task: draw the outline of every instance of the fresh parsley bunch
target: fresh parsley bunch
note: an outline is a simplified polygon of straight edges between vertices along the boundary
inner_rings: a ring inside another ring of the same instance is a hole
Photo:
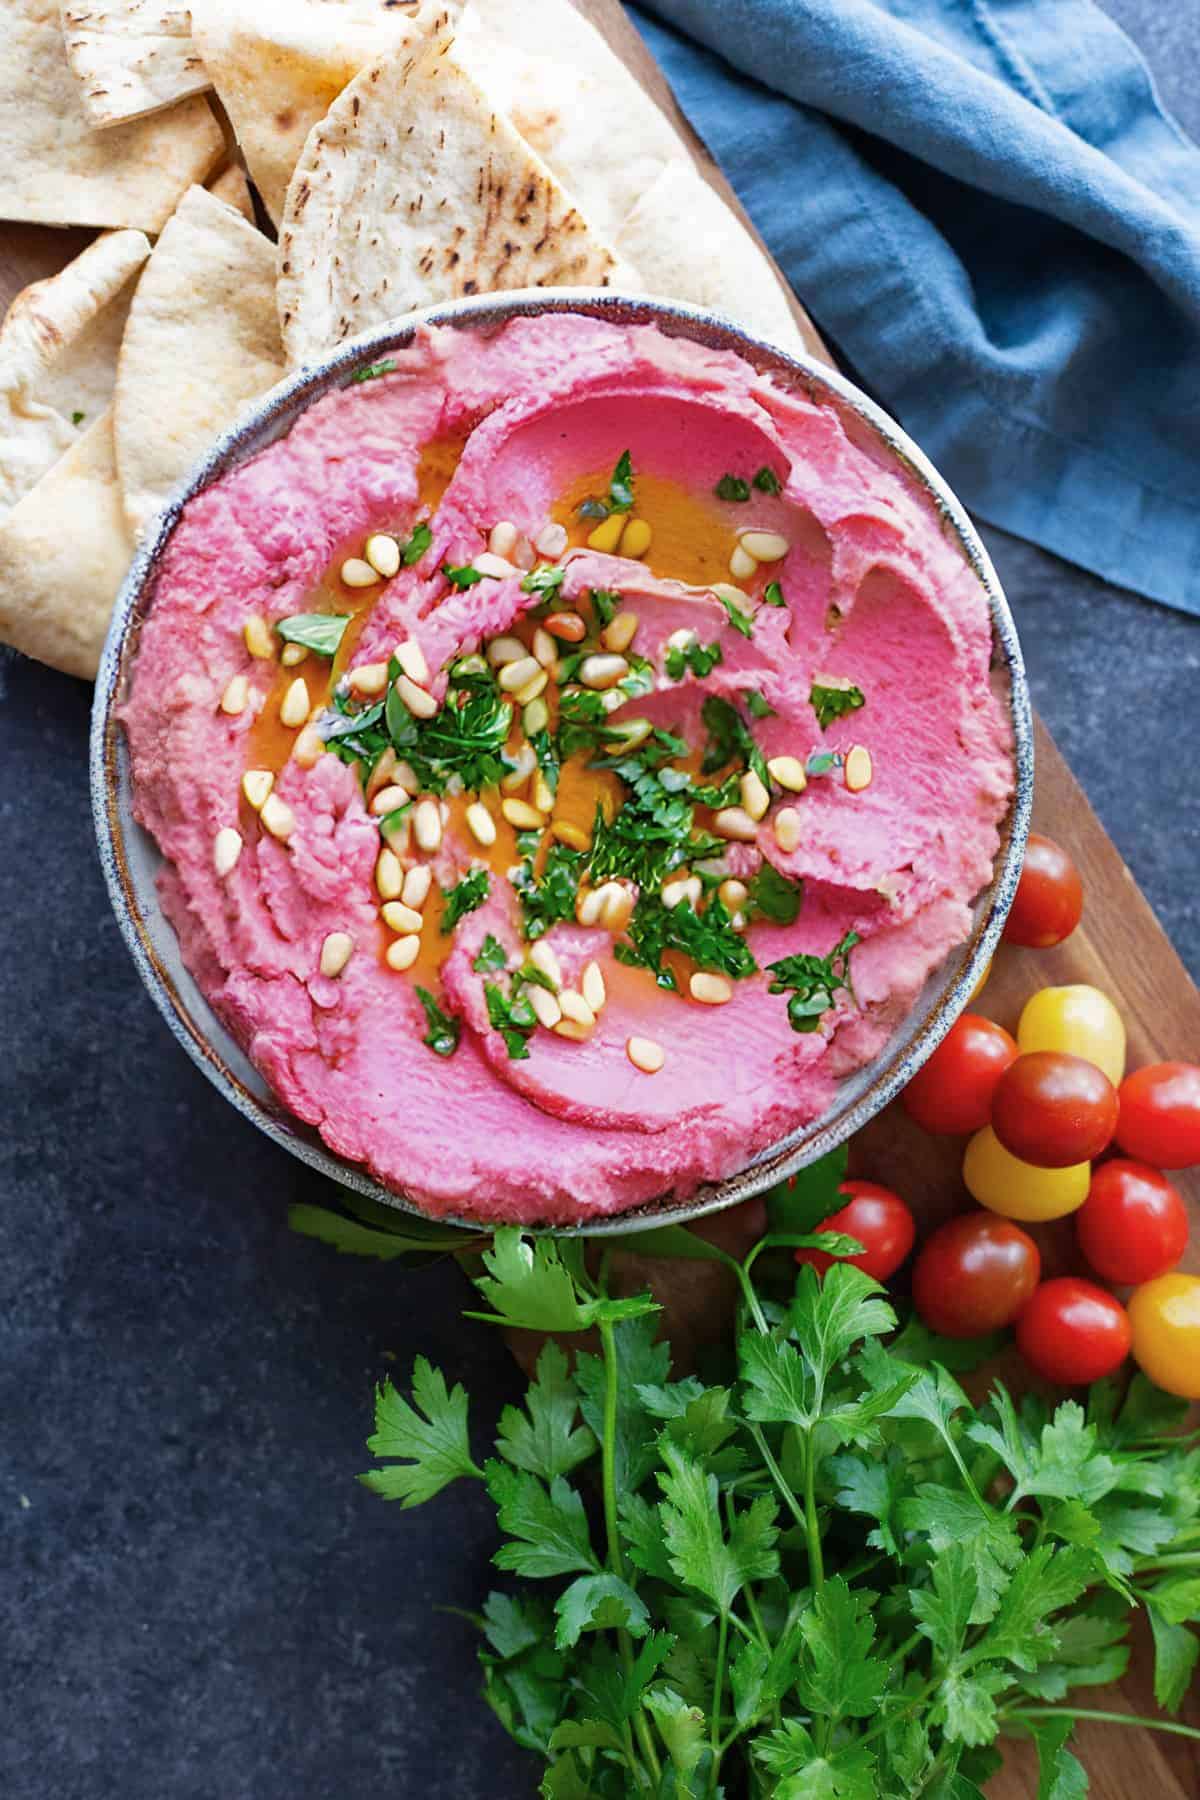
[[[485,1308],[469,1317],[550,1334],[522,1405],[504,1409],[491,1457],[475,1460],[466,1391],[418,1357],[407,1397],[386,1381],[378,1391],[370,1489],[411,1507],[460,1477],[485,1485],[502,1535],[494,1562],[512,1580],[488,1597],[479,1618],[486,1697],[507,1731],[542,1760],[545,1800],[760,1796],[802,1800],[981,1800],[1001,1734],[1032,1736],[1040,1759],[1039,1800],[1080,1800],[1088,1779],[1067,1745],[1078,1718],[1142,1724],[1200,1739],[1188,1725],[1136,1719],[1078,1705],[1075,1691],[1121,1677],[1134,1611],[1148,1611],[1156,1651],[1155,1696],[1168,1712],[1179,1709],[1200,1650],[1200,1433],[1176,1436],[1186,1409],[1137,1376],[1123,1400],[1111,1383],[1053,1410],[1031,1397],[1018,1408],[1001,1385],[976,1409],[945,1363],[965,1351],[898,1320],[880,1286],[846,1263],[768,1293],[762,1270],[795,1265],[766,1253],[803,1243],[846,1255],[850,1240],[785,1232],[765,1238],[741,1263],[680,1227],[625,1238],[623,1248],[726,1263],[741,1294],[733,1345],[713,1378],[675,1377],[652,1295],[616,1296],[606,1249],[594,1274],[581,1240],[525,1239],[515,1227],[497,1232],[474,1278]],[[396,1232],[409,1249],[446,1249],[449,1234],[354,1202],[355,1222],[309,1208],[292,1222],[351,1251],[392,1256]]]

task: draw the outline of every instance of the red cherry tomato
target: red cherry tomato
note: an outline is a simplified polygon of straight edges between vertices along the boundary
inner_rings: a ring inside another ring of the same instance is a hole
[[[817,1250],[797,1249],[794,1256],[797,1263],[810,1264],[822,1275],[834,1260],[849,1262],[879,1281],[887,1281],[911,1251],[915,1237],[915,1224],[909,1208],[894,1192],[869,1181],[852,1179],[842,1182],[838,1192],[849,1197],[849,1203],[820,1223],[815,1230],[839,1232],[854,1238],[866,1246],[863,1254],[838,1259]]]
[[[920,1318],[935,1332],[954,1338],[979,1337],[1013,1322],[1034,1293],[1040,1276],[1040,1254],[1032,1238],[1010,1220],[983,1211],[959,1215],[938,1228],[924,1243],[914,1265],[912,1281],[913,1300]]]
[[[1090,1061],[1061,1051],[1040,1051],[1019,1055],[1003,1074],[993,1094],[991,1124],[1002,1145],[1021,1160],[1038,1167],[1060,1168],[1090,1161],[1108,1146],[1116,1128],[1118,1112],[1117,1092],[1105,1074]]]
[[[1051,838],[1030,833],[1016,895],[1003,930],[1004,940],[1024,947],[1047,948],[1062,942],[1078,926],[1083,906],[1083,887],[1078,871],[1068,855]]]
[[[938,1134],[964,1134],[976,1132],[989,1122],[993,1094],[1000,1077],[1018,1055],[1017,1045],[1009,1033],[997,1024],[979,1015],[966,1012],[957,1020],[941,1044],[903,1090],[900,1100],[911,1118],[926,1131]]]
[[[1071,1386],[1090,1383],[1114,1372],[1126,1358],[1131,1344],[1131,1325],[1124,1307],[1107,1291],[1090,1282],[1074,1277],[1061,1277],[1041,1284],[1016,1322],[1016,1342],[1022,1356],[1033,1372],[1049,1382]]]
[[[1118,1143],[1130,1155],[1160,1168],[1177,1169],[1200,1163],[1200,1066],[1182,1062],[1165,1062],[1141,1068],[1125,1078],[1119,1089],[1120,1114],[1116,1134]]]
[[[1178,1190],[1157,1170],[1133,1160],[1114,1159],[1095,1169],[1086,1201],[1074,1217],[1079,1247],[1093,1270],[1107,1281],[1122,1285],[1142,1284],[1173,1269],[1181,1259],[1188,1240],[1189,1226],[1186,1206]]]

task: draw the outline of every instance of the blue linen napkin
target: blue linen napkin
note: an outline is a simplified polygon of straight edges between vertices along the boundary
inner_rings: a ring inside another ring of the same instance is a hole
[[[633,15],[690,117],[719,160],[798,295],[856,372],[935,461],[967,505],[985,518],[1145,596],[1200,614],[1200,152],[1164,110],[1135,46],[1091,0],[646,0],[658,18]]]

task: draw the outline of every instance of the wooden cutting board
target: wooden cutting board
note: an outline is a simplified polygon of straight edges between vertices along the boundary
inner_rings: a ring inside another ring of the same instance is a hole
[[[1049,953],[1002,950],[978,1008],[1012,1029],[1026,997],[1042,984],[1093,981],[1115,999],[1128,1027],[1130,1065],[1177,1056],[1194,1057],[1200,1047],[1200,995],[1047,732],[1038,722],[1034,827],[1053,836],[1071,852],[1082,872],[1088,897],[1084,922],[1066,945]],[[1091,1775],[1093,1800],[1195,1800],[1200,1794],[1200,1752],[1196,1746],[1146,1731],[1084,1726],[1077,1744]],[[959,1178],[960,1143],[928,1138],[914,1129],[895,1105],[854,1141],[852,1166],[899,1189],[928,1225],[963,1206],[966,1197]],[[667,84],[617,0],[575,0],[675,124],[683,145],[712,185],[744,219],[736,198],[673,101]],[[55,272],[90,240],[92,232],[0,224],[0,314],[23,285]],[[654,1282],[676,1318],[676,1336],[685,1341],[695,1333],[699,1265],[657,1265]],[[1088,1692],[1089,1704],[1137,1713],[1153,1711],[1151,1664],[1143,1642],[1132,1668],[1118,1689]],[[992,1800],[1032,1800],[1037,1786],[1034,1760],[1026,1745],[1011,1746],[1007,1769],[988,1787]],[[1047,1263],[1054,1273],[1071,1266],[1072,1235],[1068,1227],[1039,1230]],[[1200,1170],[1180,1180],[1195,1214],[1195,1237],[1184,1266],[1200,1270]],[[818,356],[833,360],[798,302],[790,301],[808,347]],[[1199,1695],[1183,1716],[1200,1725]],[[1006,1362],[1007,1379],[1020,1371]]]

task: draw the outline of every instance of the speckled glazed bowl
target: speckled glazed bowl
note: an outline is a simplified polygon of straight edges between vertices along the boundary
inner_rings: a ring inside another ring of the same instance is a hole
[[[96,685],[91,750],[92,799],[101,857],[116,916],[143,980],[176,1039],[235,1108],[291,1153],[340,1183],[402,1211],[418,1210],[327,1148],[315,1131],[287,1112],[202,995],[183,961],[178,941],[160,908],[154,881],[162,860],[155,842],[134,822],[128,750],[114,713],[126,690],[162,556],[187,500],[289,430],[301,413],[355,370],[407,345],[418,325],[429,323],[466,331],[494,328],[517,316],[573,310],[622,324],[654,323],[665,332],[738,353],[759,371],[850,414],[927,491],[986,594],[993,629],[993,675],[1008,707],[1015,743],[1015,789],[1002,829],[992,883],[975,902],[971,935],[928,980],[915,1005],[875,1059],[840,1084],[834,1103],[820,1118],[754,1157],[743,1170],[680,1203],[670,1198],[572,1230],[612,1235],[670,1220],[678,1223],[743,1201],[842,1143],[887,1104],[927,1058],[960,1014],[994,950],[1018,880],[1030,815],[1033,775],[1032,727],[1026,679],[1014,623],[986,552],[959,502],[916,447],[893,421],[848,382],[817,361],[764,344],[721,318],[679,305],[585,290],[526,290],[423,309],[341,345],[322,364],[304,369],[275,387],[235,429],[222,436],[168,505],[136,557],[116,605]],[[447,1223],[477,1223],[461,1215]]]

